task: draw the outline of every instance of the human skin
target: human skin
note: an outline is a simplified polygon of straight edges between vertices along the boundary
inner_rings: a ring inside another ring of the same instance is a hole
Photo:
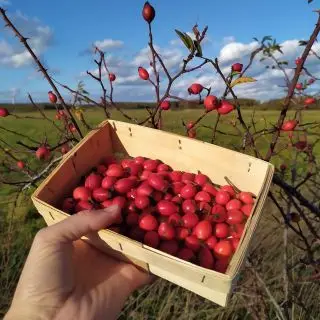
[[[150,276],[131,265],[117,260],[103,253],[81,240],[81,236],[90,235],[97,236],[96,231],[100,230],[115,222],[120,214],[119,207],[113,206],[106,209],[94,211],[83,211],[52,226],[40,230],[36,235],[18,283],[10,309],[4,319],[8,320],[15,319],[36,320],[41,319],[116,319],[129,295],[138,288],[150,282]]]

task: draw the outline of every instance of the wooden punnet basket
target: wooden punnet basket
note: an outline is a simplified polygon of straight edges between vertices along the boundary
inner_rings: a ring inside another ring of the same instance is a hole
[[[225,175],[240,189],[250,191],[257,195],[254,211],[249,219],[237,251],[233,257],[226,273],[223,274],[194,265],[108,230],[101,230],[98,237],[84,239],[88,242],[105,252],[125,261],[130,261],[152,273],[198,294],[225,307],[246,255],[255,230],[258,224],[271,182],[274,169],[272,165],[256,158],[206,143],[177,135],[135,125],[111,120],[102,123],[98,129],[92,131],[74,148],[66,155],[60,164],[41,185],[32,196],[32,200],[48,225],[56,223],[68,217],[67,214],[56,208],[60,205],[63,198],[69,195],[80,179],[84,175],[110,155],[120,152],[133,156],[143,156],[161,160],[178,170],[183,170],[196,173],[200,171],[206,174],[217,184],[226,184]]]

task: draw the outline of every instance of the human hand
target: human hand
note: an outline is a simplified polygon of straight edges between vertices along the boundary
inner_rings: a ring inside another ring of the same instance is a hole
[[[150,276],[131,265],[114,259],[101,252],[79,239],[84,236],[104,228],[116,221],[120,213],[119,207],[113,206],[106,209],[94,211],[84,211],[52,226],[40,230],[34,240],[19,281],[10,309],[5,318],[6,320],[15,319],[78,319],[115,319],[121,310],[128,296],[139,287],[149,282]]]

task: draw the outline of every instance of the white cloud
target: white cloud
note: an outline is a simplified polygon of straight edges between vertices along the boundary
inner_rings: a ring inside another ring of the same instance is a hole
[[[258,42],[252,42],[248,44],[241,43],[237,42],[233,42],[226,45],[220,50],[219,61],[222,63],[230,62],[240,58],[243,58],[249,54],[259,46]]]
[[[53,33],[52,29],[48,26],[41,25],[40,21],[36,18],[30,18],[25,15],[18,10],[15,15],[12,16],[14,23],[18,29],[23,31],[23,36],[30,38],[28,42],[32,49],[39,55],[43,54],[47,49],[51,45],[53,37]],[[32,58],[30,55],[17,40],[17,39],[11,36],[10,41],[3,40],[5,39],[0,40],[0,65],[4,65],[10,67],[18,68],[26,66],[32,64]]]
[[[104,50],[108,50],[118,48],[123,47],[124,44],[123,41],[110,39],[105,39],[103,40],[98,40],[94,42],[94,46],[95,46],[104,51]]]

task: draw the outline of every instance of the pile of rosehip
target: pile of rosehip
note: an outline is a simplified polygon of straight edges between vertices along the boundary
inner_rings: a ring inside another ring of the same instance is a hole
[[[203,267],[221,272],[225,272],[232,256],[237,248],[247,220],[251,213],[254,202],[254,195],[249,192],[240,192],[231,185],[215,186],[205,174],[175,171],[168,165],[158,160],[149,159],[139,156],[139,157],[117,161],[113,158],[108,159],[105,163],[98,166],[87,176],[83,178],[82,184],[73,190],[73,197],[67,198],[63,201],[62,210],[71,214],[84,210],[88,210],[105,208],[117,204],[122,210],[121,217],[110,229],[157,249]]]

